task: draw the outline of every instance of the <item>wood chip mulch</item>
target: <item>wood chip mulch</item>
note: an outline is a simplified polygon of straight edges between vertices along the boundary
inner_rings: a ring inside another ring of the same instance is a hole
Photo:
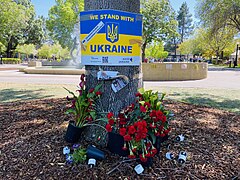
[[[171,121],[172,129],[170,136],[170,140],[165,143],[160,151],[159,156],[154,158],[154,163],[152,167],[145,170],[142,175],[138,175],[134,172],[134,168],[137,164],[137,161],[125,162],[123,158],[112,154],[105,148],[101,148],[106,154],[106,159],[102,161],[97,161],[97,166],[89,170],[86,164],[74,165],[65,164],[65,157],[62,153],[63,147],[69,144],[64,141],[64,135],[66,130],[68,117],[64,114],[67,102],[63,99],[49,99],[47,100],[38,100],[5,104],[0,105],[0,179],[71,179],[182,179],[238,179],[240,176],[239,172],[240,168],[240,115],[233,114],[225,111],[207,107],[191,105],[183,103],[167,101],[165,104],[167,108],[173,111],[175,115],[175,119]],[[176,157],[181,150],[187,151],[187,160],[185,164],[181,165],[175,160],[168,160],[164,157],[166,152],[171,151]],[[174,141],[175,137],[182,133],[185,137],[184,141],[180,143]]]

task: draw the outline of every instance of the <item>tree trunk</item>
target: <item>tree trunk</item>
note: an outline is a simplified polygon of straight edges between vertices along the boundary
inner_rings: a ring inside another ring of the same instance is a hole
[[[129,81],[128,85],[116,93],[115,94],[111,88],[112,81],[103,81],[102,89],[103,93],[99,102],[98,101],[97,110],[100,113],[104,112],[102,113],[113,112],[116,116],[120,110],[129,105],[135,101],[135,94],[140,86],[142,88],[141,66],[105,66],[85,65],[86,75],[86,85],[87,89],[97,86],[95,85],[100,82],[97,79],[96,75],[100,68],[105,71],[118,71],[120,75],[124,75],[128,77]],[[84,5],[85,11],[91,10],[106,9],[111,9],[131,12],[136,13],[140,13],[140,0],[121,0],[123,1],[115,0],[85,0]],[[98,128],[95,128],[95,126],[91,126],[86,134],[85,140],[96,141],[101,145],[104,145],[105,141],[104,136],[105,132]],[[99,141],[100,136],[101,140]]]
[[[11,52],[12,48],[12,41],[10,40],[7,46],[7,51],[6,49],[7,57],[7,58],[11,58],[12,56],[12,50]]]
[[[145,51],[147,44],[146,40],[142,45],[142,62],[144,62],[145,58]]]

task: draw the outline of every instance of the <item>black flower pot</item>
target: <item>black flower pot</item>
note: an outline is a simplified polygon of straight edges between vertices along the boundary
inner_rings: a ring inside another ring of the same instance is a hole
[[[102,160],[105,159],[105,155],[104,152],[96,148],[95,146],[89,145],[87,149],[87,157],[89,158],[93,158],[98,160]]]
[[[163,137],[157,136],[156,135],[156,140],[154,144],[153,144],[156,149],[157,149],[157,153],[159,153],[161,146],[162,143],[168,140],[169,136],[170,135],[167,135]]]
[[[147,161],[145,162],[140,161],[140,162],[143,167],[147,167],[147,168],[152,166],[153,164],[153,157],[148,157]]]
[[[125,157],[129,155],[129,150],[124,150],[122,149],[124,145],[124,138],[119,134],[111,132],[109,132],[108,135],[108,142],[107,147],[111,153],[117,154],[121,156],[124,156]]]
[[[84,129],[84,127],[78,127],[74,125],[73,121],[70,121],[68,126],[67,131],[64,138],[68,143],[75,143],[79,141],[77,140],[79,140]]]

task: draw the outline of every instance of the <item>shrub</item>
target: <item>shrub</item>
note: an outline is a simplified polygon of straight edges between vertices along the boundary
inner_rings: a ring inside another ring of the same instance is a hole
[[[2,58],[4,64],[19,64],[21,61],[21,59],[17,58]]]

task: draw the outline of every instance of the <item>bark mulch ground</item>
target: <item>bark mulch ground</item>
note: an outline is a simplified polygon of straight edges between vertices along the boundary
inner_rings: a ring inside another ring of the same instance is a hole
[[[158,157],[154,157],[154,163],[152,167],[145,170],[142,175],[136,175],[133,169],[137,163],[136,161],[128,162],[122,162],[124,159],[112,154],[105,148],[101,148],[106,154],[106,159],[102,161],[98,161],[96,167],[89,169],[86,164],[78,165],[69,165],[65,164],[65,158],[62,152],[62,148],[68,145],[64,140],[68,117],[64,114],[67,102],[63,99],[50,99],[46,100],[37,100],[0,105],[0,138],[1,142],[0,147],[0,179],[238,179],[240,167],[240,116],[232,113],[208,107],[191,105],[177,102],[166,102],[166,107],[175,113],[175,119],[171,122],[172,128],[170,135],[170,140],[162,148]],[[180,165],[174,160],[170,161],[165,158],[165,153],[170,150],[175,156],[182,150],[186,151],[188,155],[188,159],[184,165]],[[178,143],[173,140],[178,134],[185,134],[185,139],[182,143]]]

